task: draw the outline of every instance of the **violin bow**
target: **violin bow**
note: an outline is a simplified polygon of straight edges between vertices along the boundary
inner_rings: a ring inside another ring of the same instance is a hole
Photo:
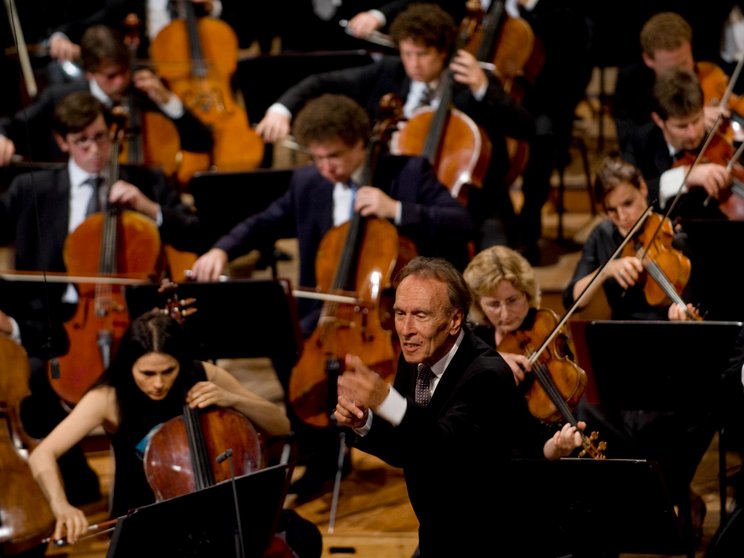
[[[535,352],[530,357],[530,363],[534,364],[545,349],[552,341],[578,307],[595,282],[602,274],[607,265],[621,253],[625,246],[640,228],[652,211],[652,207],[648,206],[631,228],[626,236],[613,253],[599,269],[558,323]]]

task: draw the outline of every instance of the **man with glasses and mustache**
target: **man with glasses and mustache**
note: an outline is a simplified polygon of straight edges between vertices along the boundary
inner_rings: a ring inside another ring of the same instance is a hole
[[[162,242],[183,250],[196,251],[200,235],[197,215],[181,202],[178,192],[161,172],[146,167],[121,165],[117,178],[110,176],[109,164],[112,145],[106,107],[88,91],[78,91],[64,98],[55,109],[52,131],[60,150],[68,155],[67,166],[60,169],[29,172],[17,176],[0,198],[0,245],[14,245],[15,253],[14,269],[21,271],[65,272],[64,249],[67,236],[81,224],[89,213],[113,205],[143,214],[157,226]],[[63,324],[75,315],[77,307],[77,293],[71,285],[60,283],[34,283],[0,282],[0,332],[22,344],[28,354],[31,368],[30,396],[21,403],[21,419],[26,432],[32,437],[43,438],[67,413],[47,379],[47,360],[68,353],[69,343]],[[97,477],[87,464],[81,449],[77,445],[63,457],[60,463],[69,498],[79,504],[97,500],[100,496]],[[99,195],[94,184],[106,195]]]
[[[86,30],[81,41],[81,57],[86,74],[85,80],[50,86],[44,90],[35,102],[20,111],[12,117],[0,120],[0,166],[7,165],[17,153],[32,161],[65,161],[65,155],[49,132],[55,108],[62,98],[75,91],[88,91],[108,107],[127,105],[131,97],[132,105],[139,111],[157,112],[168,118],[175,126],[182,150],[197,153],[209,153],[213,146],[213,136],[210,128],[185,107],[181,100],[169,90],[152,70],[143,68],[135,69],[131,67],[131,54],[121,38],[111,29],[101,24]]]

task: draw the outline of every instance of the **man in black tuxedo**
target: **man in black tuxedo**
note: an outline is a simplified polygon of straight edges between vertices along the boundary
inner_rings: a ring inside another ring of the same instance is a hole
[[[198,217],[190,208],[181,203],[179,194],[161,172],[142,167],[122,166],[118,180],[111,183],[109,164],[112,146],[106,109],[93,95],[85,91],[78,91],[62,99],[56,109],[52,130],[61,150],[69,155],[68,165],[58,170],[34,171],[17,176],[0,198],[0,245],[14,245],[16,271],[65,272],[65,240],[98,204],[111,204],[142,214],[156,225],[161,241],[182,250],[196,251],[200,238]],[[29,356],[32,370],[30,382],[31,394],[21,405],[21,419],[27,432],[35,438],[42,438],[67,414],[47,379],[48,360],[67,353],[70,345],[63,324],[74,316],[77,306],[77,292],[72,285],[59,283],[2,282],[0,286],[0,308],[4,313],[2,332],[21,342]],[[80,504],[100,497],[95,473],[88,468],[81,449],[72,449],[62,466],[70,497]],[[89,177],[102,178],[101,191],[95,193]]]
[[[339,400],[334,413],[339,424],[355,430],[354,446],[404,470],[409,498],[419,522],[419,545],[421,558],[512,555],[514,544],[519,544],[520,555],[533,556],[530,540],[511,540],[516,535],[507,525],[522,523],[523,518],[509,518],[508,499],[510,489],[507,466],[512,456],[556,459],[571,454],[582,442],[577,428],[567,423],[547,441],[538,422],[529,414],[525,398],[519,391],[505,359],[465,326],[472,296],[462,275],[444,259],[418,257],[408,263],[395,278],[395,326],[402,350],[392,386],[366,365],[358,355],[347,355],[345,371],[339,380]],[[486,460],[483,453],[486,445],[491,453]],[[421,380],[423,370],[429,375]]]
[[[448,85],[448,68],[453,75],[452,104],[484,130],[492,145],[490,164],[485,174],[483,188],[468,188],[469,196],[468,206],[477,230],[475,240],[476,251],[485,246],[510,243],[513,239],[515,212],[504,178],[509,167],[509,157],[506,145],[506,136],[529,140],[534,130],[533,118],[520,104],[507,95],[498,79],[482,69],[473,55],[463,49],[453,53],[458,28],[451,17],[435,4],[415,4],[403,11],[391,25],[391,36],[399,46],[400,56],[387,56],[369,65],[310,76],[285,92],[269,110],[255,129],[268,142],[281,141],[289,133],[291,118],[309,100],[323,93],[337,93],[350,96],[366,108],[374,122],[380,119],[380,100],[388,93],[396,94],[404,103],[404,117],[410,117],[419,106],[427,89],[433,93],[431,103],[435,108]]]
[[[682,69],[697,72],[698,64],[694,58],[692,42],[693,38],[691,26],[678,12],[660,12],[650,17],[641,28],[640,37],[642,60],[624,67],[618,72],[614,95],[612,113],[617,131],[618,147],[625,152],[628,142],[637,129],[646,125],[651,121],[651,113],[654,107],[653,88],[657,75],[672,69]],[[721,110],[712,105],[705,107],[705,118],[707,129],[711,128]]]
[[[725,217],[717,200],[723,200],[731,195],[732,175],[725,165],[715,161],[698,163],[687,176],[687,172],[706,138],[703,91],[697,78],[691,71],[672,68],[662,73],[656,78],[653,91],[652,121],[634,131],[628,140],[622,153],[624,159],[640,169],[648,188],[648,199],[660,213],[664,213],[682,187],[681,195],[669,217],[721,219]],[[689,161],[683,165],[675,165],[675,161],[686,154]]]
[[[130,53],[118,34],[111,28],[100,25],[87,29],[81,41],[83,66],[86,72],[86,80],[53,85],[44,90],[35,102],[8,118],[0,120],[0,166],[7,164],[16,152],[33,161],[62,161],[66,159],[53,135],[49,133],[55,109],[61,99],[76,91],[88,91],[108,107],[118,104],[126,106],[130,94],[138,111],[154,111],[162,114],[172,121],[178,133],[181,150],[203,153],[210,152],[213,146],[212,130],[188,110],[177,96],[167,89],[160,79],[149,69],[133,70],[130,65]]]
[[[363,108],[347,96],[326,94],[308,102],[294,121],[294,133],[314,159],[316,165],[299,167],[294,172],[287,192],[262,212],[245,218],[195,262],[192,272],[196,280],[215,281],[226,269],[229,261],[255,248],[267,240],[296,237],[299,242],[299,286],[313,288],[317,286],[316,259],[321,241],[332,228],[347,222],[355,210],[365,217],[378,217],[394,223],[400,235],[412,240],[421,254],[443,256],[463,266],[467,259],[467,241],[472,234],[472,224],[467,211],[437,179],[428,161],[422,157],[384,156],[375,167],[371,182],[364,181],[360,173],[365,169],[371,130],[369,118]],[[285,391],[288,410],[299,443],[301,455],[317,454],[317,458],[292,490],[310,496],[335,474],[338,451],[336,433],[306,426],[294,415],[288,389],[290,372],[295,363],[275,363],[274,367]],[[299,299],[298,310],[303,334],[308,338],[315,329],[322,306],[318,301]]]

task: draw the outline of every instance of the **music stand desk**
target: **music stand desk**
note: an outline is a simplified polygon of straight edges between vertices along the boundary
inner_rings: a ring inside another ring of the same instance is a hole
[[[288,280],[243,279],[223,282],[186,282],[178,285],[178,299],[195,298],[193,307],[198,310],[187,318],[187,328],[194,341],[194,358],[214,361],[221,358],[249,358],[272,357],[280,355],[284,358],[288,355],[299,358],[303,345],[297,314]],[[125,296],[130,317],[134,318],[154,308],[163,306],[163,295],[159,293],[157,285],[135,285],[126,287]]]
[[[554,461],[542,460],[511,460],[509,482],[513,488],[507,507],[515,524],[510,526],[524,543],[536,545],[556,556],[578,551],[583,555],[590,556],[599,551],[612,551],[620,553],[675,554],[685,553],[683,531],[657,463],[645,460],[567,458]],[[529,552],[520,555],[530,556]]]
[[[202,251],[208,250],[218,240],[242,220],[262,211],[288,190],[293,169],[257,169],[252,171],[236,172],[206,172],[194,174],[186,188],[193,196],[195,206],[199,216],[200,224]],[[259,251],[272,260],[272,269],[276,278],[276,269],[270,253],[275,243],[271,242],[265,246],[259,247]]]
[[[710,409],[715,412],[719,405],[722,375],[734,350],[736,341],[743,324],[737,321],[687,321],[683,322],[653,321],[597,320],[570,325],[575,345],[583,343],[582,347],[576,346],[579,363],[589,375],[587,390],[594,392],[599,403],[607,409],[682,412]],[[721,521],[725,521],[726,485],[726,460],[724,439],[719,428],[719,493],[721,504]],[[582,354],[589,362],[581,363]]]
[[[224,558],[237,557],[237,528],[234,489],[237,493],[243,538],[244,558],[262,558],[274,532],[283,505],[290,474],[290,465],[284,464],[265,468],[233,479],[221,482],[205,489],[138,508],[118,521],[107,553],[107,558]]]

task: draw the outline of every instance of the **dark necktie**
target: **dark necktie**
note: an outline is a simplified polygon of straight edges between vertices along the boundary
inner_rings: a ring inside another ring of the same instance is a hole
[[[428,406],[431,398],[430,387],[430,381],[433,373],[430,367],[424,363],[419,363],[417,367],[417,375],[415,391],[415,401],[422,406]]]
[[[434,92],[430,86],[426,85],[425,86],[421,93],[418,104],[418,108],[430,105],[432,101],[434,96]]]
[[[92,192],[86,208],[86,217],[94,213],[101,211],[103,205],[101,200],[102,190],[101,185],[103,181],[103,178],[99,176],[91,176],[83,182],[83,185],[87,185],[92,188]]]

